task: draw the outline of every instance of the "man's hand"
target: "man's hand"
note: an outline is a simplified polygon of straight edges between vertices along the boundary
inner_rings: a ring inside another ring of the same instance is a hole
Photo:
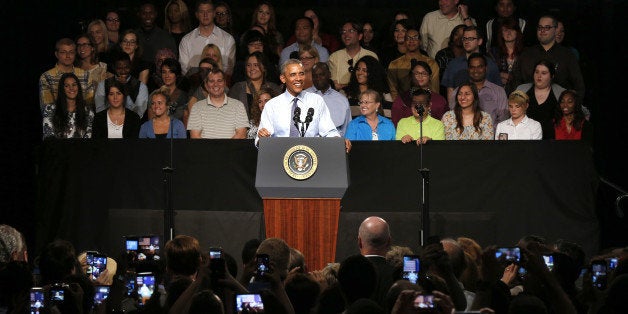
[[[272,134],[265,128],[261,128],[263,129],[258,130],[258,137],[268,137]]]
[[[347,139],[345,139],[345,143],[346,153],[349,153],[351,149],[352,146],[350,141]]]

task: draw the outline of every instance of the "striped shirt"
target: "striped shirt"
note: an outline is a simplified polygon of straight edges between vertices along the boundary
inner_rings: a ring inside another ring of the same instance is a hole
[[[235,134],[236,129],[245,128],[249,128],[249,123],[245,107],[241,101],[225,96],[225,102],[223,106],[218,107],[210,101],[210,96],[195,103],[190,113],[187,130],[201,130],[201,138],[214,139],[225,139],[232,138]]]
[[[65,72],[61,71],[57,64],[55,67],[45,72],[40,76],[39,83],[40,111],[41,109],[42,115],[45,107],[54,105],[56,101],[58,91],[58,87],[61,77]],[[94,88],[90,83],[90,73],[78,67],[73,67],[73,73],[77,76],[83,91],[84,100],[89,104],[93,103],[94,93]]]

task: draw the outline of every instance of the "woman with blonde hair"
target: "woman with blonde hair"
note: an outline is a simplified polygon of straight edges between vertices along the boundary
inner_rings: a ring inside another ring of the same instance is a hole
[[[165,85],[151,93],[149,97],[150,101],[150,105],[149,110],[152,111],[152,118],[142,124],[139,133],[139,138],[187,138],[187,133],[182,121],[169,115],[169,107],[172,102],[170,96],[170,88]]]
[[[108,53],[110,49],[115,46],[110,45],[107,28],[105,22],[99,19],[95,19],[90,22],[87,27],[87,33],[92,37],[96,49],[96,53],[100,61],[107,63],[109,61],[108,57]]]
[[[500,122],[497,126],[495,134],[495,139],[506,140],[540,140],[543,136],[542,128],[540,123],[526,116],[526,112],[529,105],[529,96],[524,92],[520,90],[515,90],[510,95],[508,99],[508,107],[511,117],[507,120]]]
[[[165,15],[164,28],[175,40],[176,46],[178,47],[182,38],[190,31],[192,30],[191,16],[190,16],[188,8],[184,1],[180,0],[170,0],[165,7]]]
[[[305,74],[305,78],[303,82],[303,90],[313,86],[313,82],[312,71],[314,65],[319,62],[319,54],[316,48],[308,44],[300,45],[298,55],[299,55],[299,59],[303,65],[303,67]]]

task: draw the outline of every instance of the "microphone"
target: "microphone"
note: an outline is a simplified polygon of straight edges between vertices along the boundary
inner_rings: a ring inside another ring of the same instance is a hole
[[[301,108],[297,106],[294,110],[293,117],[292,119],[296,128],[299,129],[300,118],[301,112]]]
[[[308,110],[307,115],[305,119],[306,126],[305,129],[306,132],[309,127],[309,125],[313,120],[314,110],[315,109],[310,107]]]
[[[169,114],[174,114],[176,110],[177,104],[178,103],[172,103],[172,105],[168,106],[168,110]]]
[[[415,109],[419,115],[422,121],[423,117],[423,116],[425,112],[425,108],[421,105],[417,105],[416,104]]]

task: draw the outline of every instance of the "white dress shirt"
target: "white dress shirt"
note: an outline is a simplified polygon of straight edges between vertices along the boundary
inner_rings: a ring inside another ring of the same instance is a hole
[[[185,75],[190,68],[197,67],[201,59],[201,54],[205,45],[212,43],[219,47],[221,52],[222,66],[222,70],[231,76],[235,63],[235,57],[236,47],[234,37],[218,27],[215,24],[211,35],[207,37],[201,35],[198,27],[185,35],[182,39],[179,46],[179,58],[182,68],[182,73]]]
[[[526,116],[516,125],[513,123],[512,118],[502,121],[497,126],[495,134],[495,140],[499,139],[499,134],[507,134],[507,140],[542,140],[542,129],[540,123]]]

